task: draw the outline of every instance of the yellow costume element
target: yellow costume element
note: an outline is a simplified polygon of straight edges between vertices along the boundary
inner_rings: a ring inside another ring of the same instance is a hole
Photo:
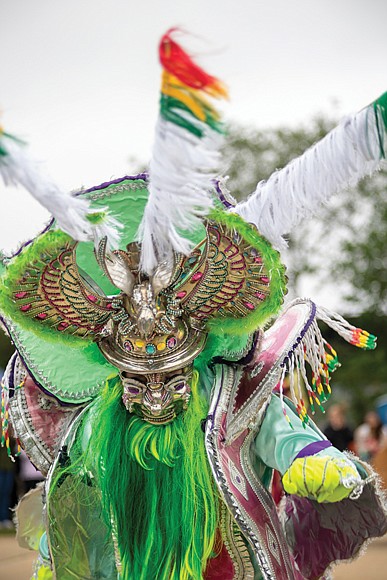
[[[361,485],[362,481],[355,467],[349,460],[339,459],[327,456],[311,456],[303,458],[297,458],[283,476],[282,480],[285,491],[289,494],[294,494],[303,497],[307,497],[321,503],[325,502],[332,503],[340,501],[348,497],[355,488]]]
[[[48,566],[43,565],[43,566],[40,567],[37,573],[37,580],[52,580],[53,578],[53,574],[51,570]]]

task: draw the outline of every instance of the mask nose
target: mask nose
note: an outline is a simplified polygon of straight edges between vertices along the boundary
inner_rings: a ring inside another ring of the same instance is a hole
[[[154,415],[157,416],[161,414],[165,408],[173,402],[172,396],[169,392],[165,390],[164,383],[153,382],[151,383],[147,383],[147,386],[143,401],[144,406]]]

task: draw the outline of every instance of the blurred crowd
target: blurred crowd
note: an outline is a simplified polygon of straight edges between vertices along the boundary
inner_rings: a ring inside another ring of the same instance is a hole
[[[346,407],[342,404],[334,404],[327,410],[328,422],[324,430],[324,434],[331,442],[336,447],[341,451],[349,450],[353,452],[361,459],[371,464],[379,474],[385,487],[387,487],[387,425],[384,425],[379,415],[375,410],[371,410],[366,413],[362,423],[354,430],[349,426],[346,415]]]

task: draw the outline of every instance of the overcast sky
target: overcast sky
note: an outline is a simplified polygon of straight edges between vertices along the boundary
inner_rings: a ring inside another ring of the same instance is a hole
[[[130,158],[148,161],[157,114],[160,70],[156,54],[159,37],[171,26],[179,26],[195,35],[182,40],[184,45],[193,49],[206,69],[224,80],[229,85],[231,100],[223,108],[226,118],[263,128],[277,125],[306,123],[314,114],[322,112],[342,115],[356,111],[369,103],[387,89],[386,40],[387,0],[170,0],[0,0],[0,64],[2,124],[9,131],[27,140],[35,157],[44,162],[44,168],[64,189],[75,189],[82,185],[90,186],[131,172]],[[20,190],[7,192],[1,184],[0,247],[9,249],[35,233],[46,218],[46,212]]]

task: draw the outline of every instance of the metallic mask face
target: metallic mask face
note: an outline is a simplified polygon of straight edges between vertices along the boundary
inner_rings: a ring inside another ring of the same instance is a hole
[[[121,377],[124,388],[123,401],[126,408],[129,412],[137,415],[146,421],[150,423],[159,425],[169,423],[181,412],[187,408],[191,392],[190,383],[192,376],[192,367],[187,367],[168,373],[153,373],[141,375],[125,372],[121,372]]]

